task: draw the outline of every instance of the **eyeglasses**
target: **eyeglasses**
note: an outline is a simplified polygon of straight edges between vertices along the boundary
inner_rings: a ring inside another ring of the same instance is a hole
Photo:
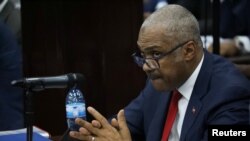
[[[158,52],[157,56],[155,56],[147,58],[143,57],[140,52],[136,52],[132,54],[132,56],[134,60],[135,63],[140,67],[141,67],[146,63],[148,66],[149,67],[153,69],[157,69],[160,68],[159,61],[162,58],[170,54],[179,48],[183,46],[190,41],[186,41],[186,42],[180,44],[175,47],[169,51],[164,53],[159,54]]]

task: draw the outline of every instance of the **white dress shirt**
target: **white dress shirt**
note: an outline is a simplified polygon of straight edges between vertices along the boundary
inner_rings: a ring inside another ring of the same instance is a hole
[[[182,96],[180,100],[178,102],[178,111],[174,122],[172,127],[171,132],[169,136],[168,141],[179,141],[181,133],[182,126],[186,110],[192,93],[194,86],[195,83],[199,73],[204,59],[204,55],[203,55],[201,60],[195,70],[192,74],[186,81],[186,82],[177,89],[181,94]]]

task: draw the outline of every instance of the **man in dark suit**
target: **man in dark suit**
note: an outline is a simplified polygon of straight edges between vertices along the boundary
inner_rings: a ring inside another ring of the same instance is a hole
[[[80,119],[76,119],[76,123],[82,126],[78,132],[72,130],[69,134],[73,137],[82,140],[102,141],[106,140],[123,141],[136,140],[141,141],[145,140],[150,141],[168,140],[171,141],[202,141],[208,140],[208,125],[249,125],[250,115],[249,117],[250,88],[249,81],[238,70],[232,63],[222,57],[210,53],[204,50],[200,36],[199,25],[195,17],[187,10],[181,6],[177,5],[168,5],[155,12],[146,19],[141,27],[138,40],[138,45],[141,52],[134,55],[136,63],[141,66],[148,76],[148,80],[145,87],[137,98],[132,101],[132,102],[117,114],[117,119],[111,119],[111,124],[99,113],[91,107],[88,107],[88,111],[96,119],[90,123]],[[172,108],[177,108],[178,111],[176,116],[171,118],[173,122],[170,126],[171,121],[166,119],[173,115]],[[174,97],[179,91],[180,99]],[[175,105],[173,101],[179,102]]]
[[[0,0],[0,18],[10,29],[14,34],[18,42],[18,43],[20,47],[22,42],[21,31],[21,16],[20,7],[16,6],[18,5],[18,0],[16,3],[12,0]],[[20,2],[19,3],[20,5]]]
[[[16,38],[10,30],[8,26],[6,26],[0,19],[0,131],[7,130],[12,130],[22,128],[24,127],[23,108],[23,96],[22,89],[13,87],[11,85],[11,81],[16,79],[20,79],[22,76],[22,63],[21,48],[18,46]]]

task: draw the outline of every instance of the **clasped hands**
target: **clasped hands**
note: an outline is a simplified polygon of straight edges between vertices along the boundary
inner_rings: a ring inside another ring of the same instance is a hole
[[[113,118],[110,124],[107,119],[96,110],[92,107],[88,107],[87,110],[95,119],[91,123],[85,120],[78,118],[75,120],[76,124],[80,125],[81,126],[79,130],[80,131],[70,131],[70,136],[77,139],[84,141],[131,141],[131,135],[126,123],[126,119],[124,114],[124,110],[120,110],[117,115],[117,119]]]

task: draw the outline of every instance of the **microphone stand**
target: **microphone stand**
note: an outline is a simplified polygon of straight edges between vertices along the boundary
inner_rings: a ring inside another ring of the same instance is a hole
[[[32,141],[33,139],[33,119],[34,115],[33,106],[33,92],[36,91],[41,91],[47,88],[63,88],[66,86],[70,86],[74,84],[79,83],[84,79],[83,75],[79,74],[72,73],[62,76],[54,77],[50,77],[44,78],[46,77],[36,78],[27,78],[19,80],[13,80],[11,83],[11,85],[21,87],[25,89],[25,121],[27,128],[27,141]],[[45,84],[48,83],[47,85]]]
[[[33,90],[32,92],[31,88],[26,88],[25,91],[25,106],[26,112],[25,110],[26,121],[27,129],[26,140],[28,141],[32,141],[33,139],[33,116],[34,118],[33,104],[32,99],[33,101]]]

